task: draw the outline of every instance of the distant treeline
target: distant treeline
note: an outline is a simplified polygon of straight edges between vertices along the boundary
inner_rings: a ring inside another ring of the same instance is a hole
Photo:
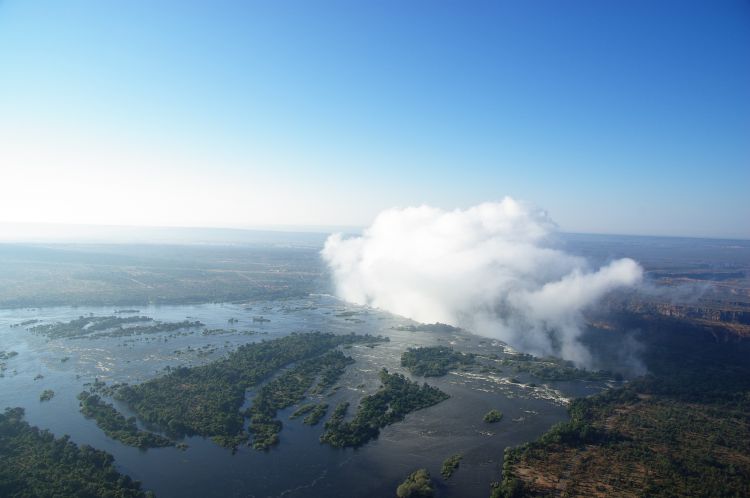
[[[316,248],[226,246],[146,245],[36,245],[0,244],[0,279],[5,283],[0,289],[0,308],[18,308],[54,306],[142,306],[153,304],[187,304],[292,298],[329,290],[323,265]]]

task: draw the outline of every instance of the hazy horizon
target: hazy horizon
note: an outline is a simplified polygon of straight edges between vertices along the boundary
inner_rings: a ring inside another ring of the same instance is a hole
[[[200,244],[234,244],[283,241],[285,235],[300,235],[309,243],[322,246],[329,235],[339,233],[349,236],[361,235],[368,226],[320,226],[278,225],[243,227],[217,226],[180,226],[114,225],[51,223],[12,223],[0,221],[0,243],[104,243],[125,244],[129,243]],[[557,234],[564,236],[622,237],[645,238],[723,240],[749,241],[750,237],[725,237],[686,235],[669,235],[642,233],[584,232],[557,230]],[[261,234],[261,239],[252,237]]]

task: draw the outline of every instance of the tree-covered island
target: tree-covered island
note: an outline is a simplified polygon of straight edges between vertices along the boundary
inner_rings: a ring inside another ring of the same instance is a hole
[[[27,330],[36,334],[45,336],[51,339],[95,339],[133,336],[173,332],[184,329],[199,328],[205,325],[199,321],[163,322],[144,316],[119,317],[115,316],[80,316],[79,318],[66,322],[59,322],[35,325]]]
[[[278,443],[278,434],[282,428],[282,422],[275,418],[277,410],[288,407],[303,399],[319,377],[318,387],[328,388],[332,386],[344,371],[346,367],[355,361],[338,350],[326,353],[322,356],[306,360],[263,386],[253,400],[252,406],[246,411],[245,416],[250,418],[249,430],[252,435],[252,444],[255,449],[264,450]],[[310,411],[314,414],[316,408],[321,405],[313,405]],[[318,418],[323,414],[316,414]]]
[[[406,368],[414,375],[429,377],[436,377],[445,375],[451,370],[458,368],[462,366],[474,364],[475,360],[473,354],[467,353],[455,352],[452,348],[444,346],[432,346],[426,347],[410,348],[401,355],[401,365]]]
[[[110,404],[103,401],[98,395],[83,391],[78,396],[80,403],[80,411],[87,418],[95,419],[96,425],[110,437],[126,445],[143,449],[170,446],[174,444],[171,440],[160,435],[140,430],[137,426],[135,417],[126,418]]]
[[[418,470],[409,475],[406,480],[399,485],[396,491],[397,498],[429,498],[433,496],[433,489],[430,474],[426,469],[418,469]]]
[[[140,483],[118,472],[114,464],[114,458],[109,454],[86,445],[79,446],[69,440],[68,435],[57,439],[51,432],[33,427],[23,420],[24,412],[23,408],[7,408],[4,413],[0,413],[0,496],[11,498],[42,497],[79,497],[143,498],[152,497],[152,493],[141,490]]]
[[[275,340],[258,342],[241,346],[227,357],[202,366],[177,368],[164,375],[138,385],[120,387],[115,394],[116,398],[125,401],[142,420],[162,428],[168,433],[176,436],[195,435],[210,437],[219,444],[231,448],[246,441],[248,436],[243,427],[244,414],[239,411],[246,398],[246,390],[257,386],[281,369],[298,362],[317,359],[338,346],[357,343],[370,343],[387,339],[364,335],[338,335],[316,332],[301,334],[292,334]],[[301,386],[309,386],[307,379],[298,383],[290,377],[273,384],[249,415],[255,418],[254,438],[259,442],[258,434],[276,431],[282,422],[265,417],[278,406],[288,406],[300,400]],[[335,356],[322,364],[316,371],[320,376],[320,384],[329,386],[341,366],[341,357]],[[265,429],[261,424],[269,424]]]
[[[483,420],[486,423],[496,423],[502,420],[503,416],[502,412],[496,409],[492,409],[484,415]]]
[[[290,419],[295,419],[304,415],[303,424],[315,426],[326,414],[329,406],[327,403],[307,403],[302,405],[290,415]]]
[[[445,480],[448,480],[459,467],[462,456],[461,454],[456,454],[444,460],[442,465],[441,474]]]
[[[343,421],[349,405],[345,403],[339,405],[325,425],[325,431],[320,440],[335,447],[358,447],[377,437],[381,428],[402,420],[408,413],[437,404],[449,397],[446,393],[425,383],[421,386],[415,382],[411,382],[402,375],[395,373],[391,374],[384,368],[379,374],[382,385],[376,393],[365,397],[361,400],[356,414],[350,422]]]

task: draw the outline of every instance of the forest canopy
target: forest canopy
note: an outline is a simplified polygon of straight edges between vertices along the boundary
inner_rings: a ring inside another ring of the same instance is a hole
[[[8,408],[0,416],[0,496],[11,498],[19,497],[68,496],[121,498],[146,498],[154,494],[141,490],[140,483],[116,471],[113,457],[109,454],[86,445],[79,446],[69,440],[68,435],[57,439],[48,431],[32,427],[24,419],[24,410],[20,408]]]

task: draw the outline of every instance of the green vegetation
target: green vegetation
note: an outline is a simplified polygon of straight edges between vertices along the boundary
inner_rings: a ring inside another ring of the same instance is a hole
[[[240,331],[236,329],[205,329],[200,333],[204,336],[210,336],[233,335],[237,335],[252,336],[262,334],[268,334],[265,332],[258,332],[251,330],[244,330]]]
[[[321,441],[335,447],[358,447],[377,437],[381,428],[402,420],[408,413],[434,405],[450,397],[438,389],[425,384],[421,385],[410,381],[400,374],[390,374],[384,368],[379,374],[382,385],[376,393],[365,397],[361,400],[356,414],[353,420],[345,423],[343,419],[349,403],[339,405],[325,425],[325,433],[320,437]]]
[[[684,496],[750,496],[750,464],[747,459],[750,437],[746,411],[655,397],[637,392],[633,387],[614,390],[591,398],[576,400],[570,408],[571,421],[556,425],[536,442],[505,451],[502,485],[494,491],[493,497],[528,496],[545,496],[551,492],[549,482],[563,476],[564,485],[571,495],[590,495],[597,490],[607,495]]]
[[[93,383],[85,383],[84,385],[90,393],[94,394],[98,394],[102,396],[113,397],[121,387],[128,385],[125,383],[117,383],[109,385],[97,378],[95,378]]]
[[[318,424],[320,420],[324,417],[328,409],[328,403],[320,403],[303,419],[303,423],[307,425],[313,426]]]
[[[474,355],[456,352],[451,348],[444,346],[434,346],[428,347],[410,348],[401,355],[401,365],[409,369],[412,374],[427,377],[434,376],[434,377],[446,375],[449,370],[453,370],[462,365],[469,365],[475,362]]]
[[[405,481],[399,485],[396,491],[397,498],[429,498],[433,496],[433,491],[430,474],[426,469],[418,469],[418,470],[409,475]]]
[[[160,322],[144,316],[121,317],[113,316],[82,316],[67,323],[58,322],[52,324],[36,325],[28,330],[54,339],[58,338],[75,339],[95,339],[107,337],[121,337],[137,335],[154,334],[204,326],[200,321]]]
[[[125,401],[144,421],[160,426],[173,435],[200,435],[212,438],[221,445],[232,447],[247,439],[243,426],[243,415],[239,412],[248,388],[255,386],[280,369],[293,363],[316,357],[339,345],[374,341],[379,339],[365,335],[335,335],[316,332],[307,334],[294,334],[275,340],[243,345],[226,358],[198,367],[172,369],[168,374],[138,385],[120,387],[114,397]]]
[[[461,454],[456,454],[443,461],[441,473],[444,479],[448,480],[459,467],[462,456]]]
[[[42,324],[29,328],[30,331],[52,338],[75,338],[95,332],[120,327],[127,324],[150,322],[151,318],[143,316],[126,317],[106,316],[97,317],[93,316],[82,316],[66,323],[60,322],[49,324]]]
[[[69,437],[55,438],[50,432],[33,427],[23,420],[24,412],[22,408],[8,408],[0,417],[0,489],[0,495],[8,498],[45,497],[65,497],[69,496],[123,498],[144,498],[154,494],[140,490],[140,484],[121,474],[115,469],[113,456],[85,445],[79,446],[69,441]]]
[[[114,406],[103,401],[98,395],[84,391],[77,396],[80,401],[80,410],[85,417],[94,419],[97,425],[101,429],[110,437],[126,445],[143,449],[150,448],[170,446],[174,444],[171,440],[157,434],[139,430],[136,425],[135,417],[126,418],[114,408]]]
[[[295,419],[305,415],[310,412],[316,407],[316,403],[307,403],[299,406],[297,410],[296,410],[290,415],[290,419]]]
[[[486,423],[496,423],[502,420],[503,416],[502,412],[496,409],[493,409],[484,415],[483,420]]]
[[[750,412],[750,343],[743,341],[728,343],[720,341],[700,327],[677,321],[677,326],[660,321],[658,330],[649,330],[643,337],[648,343],[645,356],[651,375],[630,382],[627,386],[575,401],[570,406],[570,421],[556,425],[537,441],[505,451],[502,482],[492,493],[492,497],[545,496],[558,493],[561,488],[570,496],[750,496],[750,426],[748,416]]]
[[[54,397],[55,393],[52,389],[48,389],[46,390],[45,390],[41,393],[39,398],[41,402],[48,401],[52,399]]]
[[[337,313],[333,316],[340,317],[350,317],[355,316],[361,314],[359,311],[350,310]]]
[[[347,413],[350,405],[348,402],[342,402],[337,405],[328,421],[326,422],[324,426],[326,430],[332,429],[337,426],[342,424]]]
[[[513,373],[528,373],[541,380],[550,381],[593,380],[622,379],[620,375],[605,370],[594,371],[577,368],[572,362],[558,358],[550,357],[538,358],[528,354],[518,353],[498,361],[496,356],[491,357],[501,366],[509,368]],[[505,368],[489,367],[489,371],[501,374]]]
[[[320,420],[324,417],[328,409],[328,403],[309,403],[300,406],[289,418],[294,419],[304,415],[306,415],[303,421],[304,424],[313,426],[318,424]]]
[[[3,372],[7,369],[7,360],[8,360],[18,355],[18,353],[14,351],[0,351],[0,377],[4,376]]]
[[[462,329],[446,324],[438,322],[433,324],[401,325],[392,327],[393,330],[416,332],[417,331],[444,333],[453,333],[460,332]]]
[[[265,450],[278,443],[278,434],[282,428],[282,421],[275,419],[277,411],[302,400],[315,381],[320,376],[320,382],[327,386],[336,381],[348,365],[355,361],[338,351],[332,351],[318,357],[304,361],[264,386],[253,400],[253,404],[246,412],[245,416],[250,418],[249,430],[253,438],[252,444],[255,449]]]
[[[426,377],[446,375],[449,371],[461,368],[468,368],[477,364],[477,358],[482,358],[482,363],[476,367],[485,373],[503,374],[506,369],[514,373],[528,373],[539,379],[548,381],[621,379],[619,375],[604,371],[592,371],[576,368],[572,362],[550,357],[544,358],[538,358],[528,354],[518,353],[501,358],[497,355],[478,355],[458,352],[448,346],[433,346],[427,347],[410,348],[402,354],[401,365],[409,369],[412,374]],[[521,383],[519,379],[512,377],[510,382]]]

